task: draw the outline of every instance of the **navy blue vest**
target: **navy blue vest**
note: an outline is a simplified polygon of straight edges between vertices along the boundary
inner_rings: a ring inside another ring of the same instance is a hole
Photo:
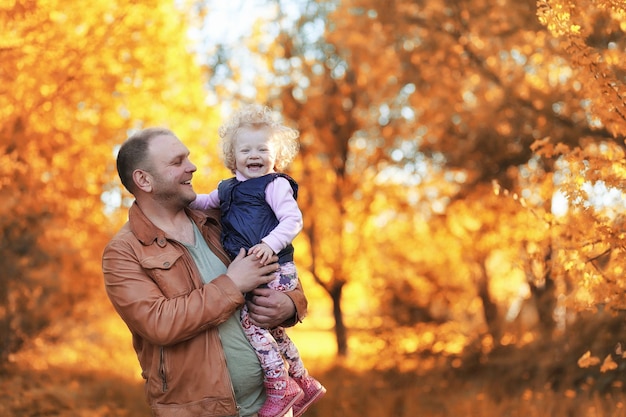
[[[234,177],[220,182],[218,186],[218,193],[220,204],[222,227],[222,243],[225,249],[232,258],[236,257],[242,247],[247,251],[253,246],[261,242],[262,238],[268,235],[279,223],[277,218],[271,207],[266,203],[265,192],[267,186],[278,177],[284,177],[289,181],[295,198],[297,198],[298,185],[292,178],[285,174],[279,173],[271,173],[261,177],[240,181]],[[280,263],[293,261],[294,246],[290,244],[278,254]]]

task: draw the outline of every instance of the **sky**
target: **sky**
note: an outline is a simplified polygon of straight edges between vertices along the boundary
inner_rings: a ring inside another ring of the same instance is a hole
[[[210,43],[219,43],[236,44],[240,42],[241,38],[248,36],[255,21],[261,18],[272,18],[275,14],[275,5],[268,5],[268,1],[262,0],[208,0],[209,12],[206,19],[206,23],[203,29],[198,35]]]
[[[265,65],[259,58],[249,51],[248,42],[256,23],[260,21],[269,22],[264,28],[267,32],[267,43],[271,42],[279,32],[281,24],[286,24],[299,16],[301,11],[312,0],[205,0],[207,13],[202,27],[190,30],[189,35],[196,48],[200,62],[214,68],[216,63],[216,44],[224,45],[229,57],[230,66],[238,70],[241,77],[236,83],[227,73],[224,67],[216,68],[212,78],[212,83],[222,86],[222,95],[218,96],[208,87],[207,103],[212,106],[220,106],[222,114],[227,115],[232,111],[232,103],[223,96],[230,94],[223,91],[232,92],[232,96],[242,96],[249,100],[255,98],[257,94],[254,80]]]
[[[199,60],[203,63],[213,67],[216,61],[214,59],[217,44],[225,45],[230,56],[229,60],[233,66],[241,69],[242,80],[236,85],[229,77],[220,75],[219,68],[213,75],[213,81],[230,90],[236,90],[246,96],[254,97],[255,90],[252,82],[246,83],[247,79],[252,80],[255,72],[245,69],[251,69],[255,67],[254,58],[246,46],[247,39],[251,36],[254,25],[259,19],[273,21],[276,14],[276,2],[264,0],[206,0],[207,12],[203,26],[190,30],[189,36],[196,45]],[[230,104],[210,91],[207,95],[207,101],[209,105],[220,105],[223,112],[229,113]]]

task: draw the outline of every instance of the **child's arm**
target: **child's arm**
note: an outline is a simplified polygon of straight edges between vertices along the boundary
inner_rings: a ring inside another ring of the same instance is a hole
[[[197,194],[196,198],[189,206],[190,208],[198,210],[203,210],[219,208],[220,207],[218,193],[217,189],[208,194]]]
[[[249,249],[248,254],[254,254],[264,266],[268,261],[275,253],[273,249],[265,243],[263,242],[253,246]]]
[[[274,212],[279,222],[278,226],[262,239],[262,243],[271,249],[274,253],[278,253],[293,241],[293,240],[302,229],[303,225],[302,214],[293,195],[293,191],[288,180],[279,176],[277,179],[270,183],[266,189],[266,200]]]

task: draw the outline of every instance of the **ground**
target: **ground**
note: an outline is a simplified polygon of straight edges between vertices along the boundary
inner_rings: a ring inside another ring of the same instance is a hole
[[[502,346],[486,354],[477,350],[454,358],[423,352],[411,360],[419,365],[414,369],[378,368],[376,357],[335,359],[322,346],[333,341],[332,332],[294,331],[292,336],[299,346],[303,346],[305,361],[309,369],[328,389],[328,394],[307,412],[306,417],[382,417],[426,416],[431,417],[483,416],[534,417],[626,417],[624,388],[623,353],[615,351],[615,341],[623,337],[623,319],[604,317],[571,330],[575,336],[563,338],[560,343],[538,343],[526,346]],[[80,321],[70,318],[56,324],[24,346],[0,371],[0,417],[56,416],[63,417],[149,417],[136,361],[131,348],[128,331],[118,317],[106,310],[92,311],[87,306]],[[602,361],[607,353],[615,360],[615,369],[601,371],[600,366],[581,367],[577,364],[587,348]]]

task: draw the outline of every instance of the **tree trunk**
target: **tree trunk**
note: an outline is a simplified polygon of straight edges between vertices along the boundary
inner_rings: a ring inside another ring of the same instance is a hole
[[[340,283],[333,288],[329,293],[332,299],[333,305],[333,314],[335,322],[335,332],[337,347],[337,353],[339,357],[345,357],[347,354],[347,331],[343,320],[342,305],[342,297],[343,283]]]
[[[536,307],[539,319],[540,331],[544,337],[551,337],[552,333],[555,328],[556,324],[554,317],[554,313],[556,306],[555,283],[551,273],[552,251],[550,245],[544,257],[544,271],[542,279],[530,281],[529,284],[531,295]]]
[[[501,326],[501,321],[498,312],[497,304],[492,300],[489,288],[489,282],[486,269],[484,264],[482,261],[478,266],[479,271],[478,275],[475,279],[478,295],[482,302],[485,322],[487,325],[489,334],[493,337],[494,343],[499,343],[502,331]]]

